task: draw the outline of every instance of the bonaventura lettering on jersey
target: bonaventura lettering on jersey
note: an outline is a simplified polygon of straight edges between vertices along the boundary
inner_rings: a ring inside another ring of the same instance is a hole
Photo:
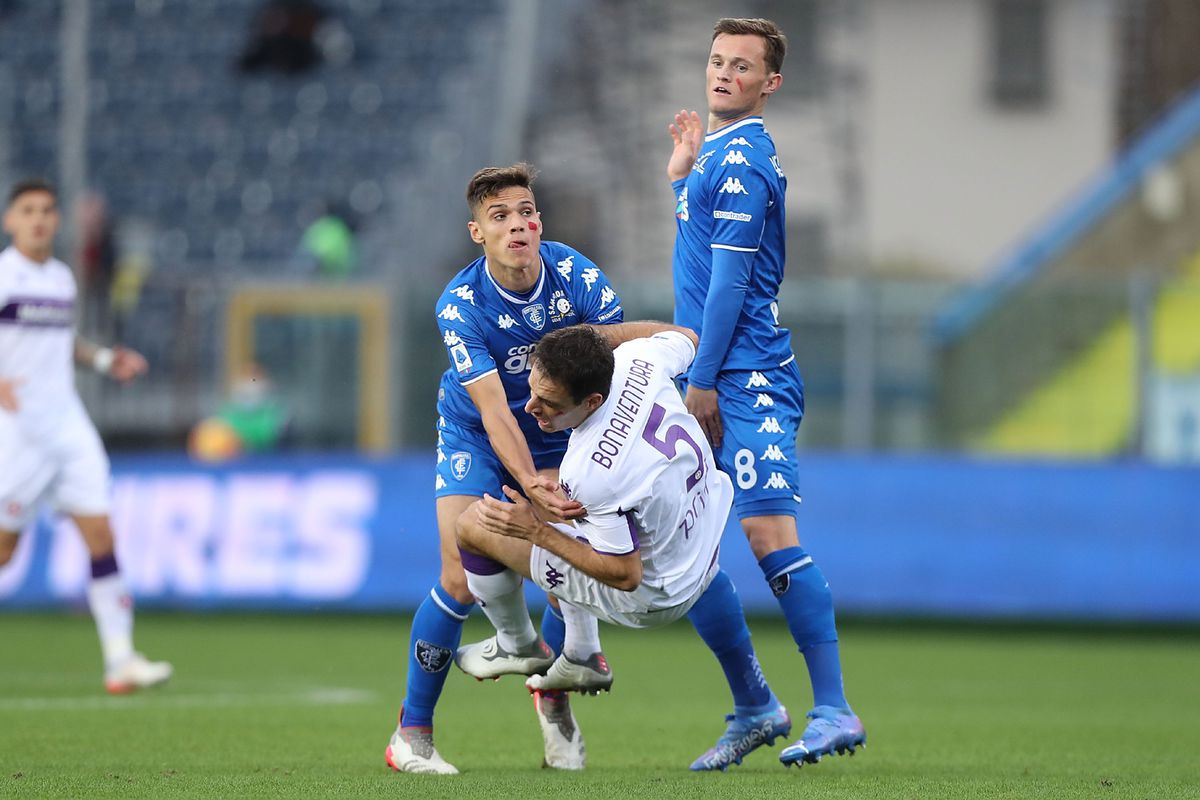
[[[530,357],[541,337],[555,329],[579,323],[607,324],[623,321],[623,310],[620,299],[602,271],[586,257],[562,243],[543,241],[540,247],[542,266],[536,285],[524,295],[504,289],[492,277],[482,256],[452,278],[433,308],[450,364],[440,382],[438,412],[446,424],[480,437],[486,437],[480,416],[465,387],[489,374],[497,373],[511,408],[535,456],[552,449],[560,453],[566,442],[566,433],[544,434],[523,408],[529,394],[528,379]]]
[[[668,607],[697,592],[714,561],[732,501],[733,490],[730,478],[716,467],[711,450],[696,419],[687,412],[672,379],[687,370],[695,354],[690,339],[674,331],[622,344],[614,353],[615,367],[610,392],[604,403],[573,432],[559,475],[570,496],[587,507],[587,517],[575,524],[575,532],[599,553],[622,554],[640,551],[644,578],[635,592],[638,602],[651,609]]]

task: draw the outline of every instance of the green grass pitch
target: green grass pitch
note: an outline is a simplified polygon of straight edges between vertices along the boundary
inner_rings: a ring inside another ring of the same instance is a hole
[[[1200,633],[1193,629],[1131,630],[849,622],[841,626],[848,693],[868,729],[868,747],[858,754],[786,771],[777,761],[779,746],[761,749],[726,774],[690,774],[686,765],[717,738],[730,703],[719,668],[686,623],[653,632],[601,628],[616,679],[613,694],[573,700],[588,746],[589,765],[584,773],[564,774],[540,769],[541,741],[530,701],[518,679],[479,683],[453,671],[436,720],[438,750],[464,773],[451,778],[393,774],[382,757],[402,692],[409,621],[401,617],[142,614],[138,621],[138,645],[150,655],[174,661],[177,675],[167,687],[132,697],[110,698],[101,692],[95,631],[87,615],[0,614],[0,798],[230,797],[609,798],[778,797],[831,798],[1200,798]],[[751,620],[764,671],[798,723],[810,702],[804,670],[784,627],[774,620]],[[486,624],[475,615],[463,640],[483,638]]]

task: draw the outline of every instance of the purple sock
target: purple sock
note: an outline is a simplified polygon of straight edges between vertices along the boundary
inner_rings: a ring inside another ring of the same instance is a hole
[[[93,579],[98,579],[103,578],[118,572],[118,567],[114,552],[91,560],[91,575]]]

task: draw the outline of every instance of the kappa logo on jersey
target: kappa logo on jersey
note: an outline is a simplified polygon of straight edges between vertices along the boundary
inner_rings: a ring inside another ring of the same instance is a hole
[[[707,161],[717,152],[713,150],[703,154],[697,159],[693,165],[693,171],[699,172],[700,174],[704,174]]]
[[[790,486],[780,473],[776,472],[772,472],[767,481],[763,484],[762,488],[767,489],[790,489]]]
[[[781,166],[777,155],[773,155],[769,158],[776,172],[778,177],[785,177],[784,172]]]
[[[470,470],[472,463],[472,457],[471,453],[464,451],[456,451],[450,455],[450,467],[452,475],[459,481],[464,480]]]
[[[554,565],[548,563],[546,573],[546,579],[550,589],[555,588],[565,582],[565,574],[558,571]]]
[[[772,385],[768,379],[761,373],[757,371],[752,371],[745,388],[748,389],[755,388],[768,387]]]
[[[688,198],[688,189],[685,187],[677,199],[677,206],[675,212],[678,219],[685,222],[689,221]]]
[[[451,290],[451,293],[474,305],[474,290],[468,283]]]
[[[462,343],[462,340],[454,330],[447,330],[443,337],[444,344],[449,348]]]
[[[765,450],[759,460],[774,461],[786,461],[788,460],[779,446],[771,443]]]
[[[750,195],[738,178],[734,177],[728,177],[717,194],[724,193]]]
[[[616,298],[615,292],[611,287],[607,286],[603,288],[601,295],[601,308],[606,306]]]
[[[753,407],[756,409],[762,407],[773,407],[775,404],[772,398],[767,393],[758,393],[756,401]]]
[[[765,417],[757,430],[758,433],[764,433],[779,434],[784,433],[776,417]]]
[[[428,673],[438,673],[447,669],[451,661],[451,653],[450,649],[418,639],[415,644],[414,650],[416,659],[422,670]]]
[[[464,343],[460,343],[451,347],[451,354],[456,368],[459,373],[464,373],[470,370],[473,366],[473,362]]]
[[[588,291],[591,291],[599,276],[599,270],[595,267],[584,269],[580,276],[584,279]]]
[[[743,137],[736,137],[725,144],[723,149],[728,149],[734,146],[744,146],[751,149],[754,149],[752,145]]]
[[[741,150],[736,150],[726,154],[721,163],[721,166],[732,165],[748,165],[751,163],[745,156]]]
[[[517,324],[515,320],[509,314],[502,314],[498,316],[497,321],[498,326],[503,330],[508,330]]]
[[[557,262],[557,271],[565,278],[570,278],[573,270],[573,261],[574,255],[571,255],[561,261]]]
[[[438,317],[450,321],[464,321],[458,308],[456,305],[449,303],[439,312]]]
[[[543,329],[546,321],[546,312],[544,307],[540,303],[536,303],[525,306],[522,310],[522,316],[531,327],[539,331]]]

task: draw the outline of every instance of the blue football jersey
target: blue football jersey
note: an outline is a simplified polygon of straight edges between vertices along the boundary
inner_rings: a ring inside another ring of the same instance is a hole
[[[542,241],[539,249],[543,268],[534,289],[521,295],[502,288],[489,273],[484,256],[474,261],[451,280],[437,302],[436,319],[451,363],[440,381],[438,412],[445,422],[464,432],[487,437],[480,415],[465,387],[494,372],[500,376],[511,411],[519,423],[535,461],[540,453],[565,450],[568,432],[544,433],[523,409],[529,395],[528,377],[531,353],[542,336],[553,330],[581,323],[603,324],[620,322],[624,318],[621,302],[605,275],[588,258],[562,243]]]
[[[760,369],[781,364],[792,357],[789,331],[779,325],[777,297],[785,267],[785,204],[786,180],[773,143],[760,117],[749,117],[706,135],[689,177],[675,181],[677,230],[673,259],[676,324],[694,329],[703,338],[703,315],[710,287],[713,249],[755,253],[744,303],[720,369]]]

